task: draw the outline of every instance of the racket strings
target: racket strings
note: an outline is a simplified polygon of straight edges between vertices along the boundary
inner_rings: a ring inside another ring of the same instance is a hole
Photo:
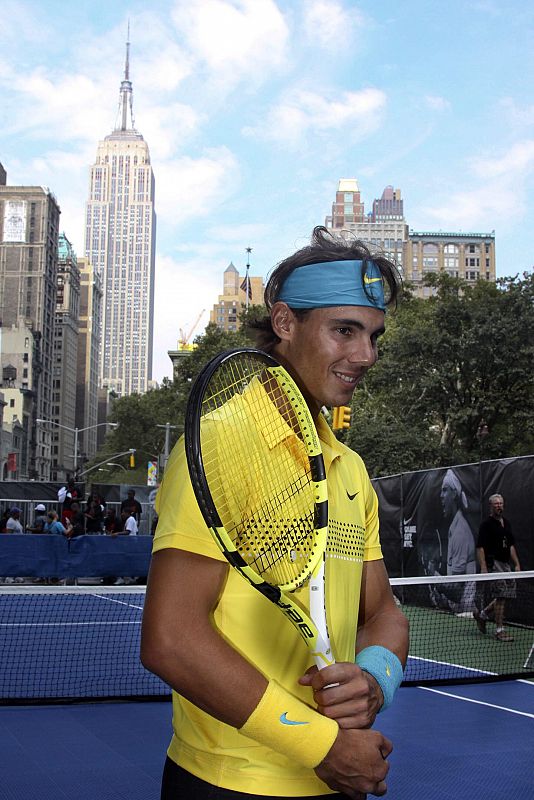
[[[203,402],[201,428],[202,457],[209,489],[223,524],[242,558],[268,581],[277,585],[298,584],[308,577],[310,562],[318,545],[314,522],[314,487],[296,413],[275,379],[267,376],[263,365],[245,360],[245,364],[233,362],[226,370],[225,365],[213,376]]]

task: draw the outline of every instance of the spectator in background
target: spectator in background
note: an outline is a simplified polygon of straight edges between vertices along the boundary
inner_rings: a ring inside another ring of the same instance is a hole
[[[137,535],[138,531],[137,523],[133,512],[131,512],[127,509],[123,509],[121,512],[121,516],[123,524],[123,531],[121,531],[121,535]],[[130,577],[120,577],[115,580],[115,585],[128,585],[136,582],[136,578]]]
[[[93,503],[97,505],[102,513],[102,516],[104,516],[106,509],[106,502],[98,492],[91,492],[87,498],[86,511],[90,509],[89,508]]]
[[[2,513],[2,515],[0,519],[0,532],[2,533],[6,533],[6,525],[10,515],[9,509],[5,509]]]
[[[65,527],[59,520],[57,512],[53,510],[48,512],[43,533],[50,534],[69,536],[69,531],[72,527],[69,519],[68,523],[68,527]]]
[[[121,510],[121,517],[123,525],[123,533],[129,535],[138,535],[138,526],[135,514],[131,511],[125,508],[126,509]]]
[[[81,495],[79,491],[76,487],[74,479],[69,479],[66,486],[59,489],[58,494],[58,500],[62,505],[62,520],[68,519],[72,519],[73,515],[72,508],[72,503],[81,501]]]
[[[31,533],[38,534],[43,533],[47,520],[46,508],[44,504],[38,504],[35,508],[35,514],[34,521],[32,526],[27,526],[26,530]]]
[[[9,517],[7,520],[5,533],[10,533],[21,534],[24,532],[22,525],[20,521],[20,516],[21,510],[17,507],[11,507]]]
[[[104,521],[104,527],[105,533],[114,536],[122,532],[123,528],[122,520],[116,513],[115,509],[108,509],[105,516]]]
[[[85,519],[85,532],[88,534],[102,534],[104,527],[104,517],[102,507],[100,503],[94,499],[87,503],[86,511],[84,515]]]
[[[134,517],[138,527],[140,522],[142,511],[142,507],[140,503],[135,498],[135,490],[130,488],[127,492],[127,497],[121,504],[121,515],[123,511],[129,511]]]
[[[68,532],[67,537],[72,538],[85,534],[85,516],[81,511],[79,503],[77,501],[72,501],[69,511],[70,515],[66,516],[64,511],[62,521]],[[69,523],[71,527],[69,528]]]
[[[510,522],[503,517],[504,500],[501,494],[494,494],[489,499],[490,515],[480,526],[477,544],[477,555],[482,573],[503,573],[512,571],[511,561],[516,572],[521,569]],[[513,641],[513,636],[504,630],[504,616],[506,599],[512,599],[516,597],[516,580],[503,580],[495,582],[491,587],[494,597],[481,611],[475,610],[473,615],[480,631],[485,634],[488,620],[493,613],[496,625],[495,638],[500,641],[509,642]]]

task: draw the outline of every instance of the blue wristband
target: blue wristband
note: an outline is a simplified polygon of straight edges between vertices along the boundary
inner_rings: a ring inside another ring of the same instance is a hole
[[[365,648],[356,655],[356,664],[363,670],[367,672],[374,677],[382,690],[384,701],[380,711],[387,709],[390,705],[396,692],[400,685],[403,679],[403,668],[399,659],[393,652],[386,648],[378,645],[374,645]]]

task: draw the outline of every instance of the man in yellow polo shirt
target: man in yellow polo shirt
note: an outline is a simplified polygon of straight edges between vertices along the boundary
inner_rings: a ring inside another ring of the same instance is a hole
[[[383,331],[386,305],[395,300],[399,281],[394,267],[384,257],[372,257],[360,243],[339,241],[318,227],[309,246],[280,263],[271,276],[264,297],[271,316],[259,324],[259,344],[282,363],[297,382],[316,421],[326,466],[329,497],[329,530],[326,558],[327,613],[336,663],[318,672],[303,640],[278,610],[228,566],[204,523],[191,488],[182,440],[173,450],[157,500],[158,526],[146,597],[142,643],[142,662],[173,687],[173,735],[163,776],[161,800],[224,798],[348,797],[360,800],[366,792],[384,795],[391,743],[371,726],[378,711],[388,706],[400,681],[407,653],[407,623],[393,601],[379,545],[377,499],[360,457],[335,439],[321,413],[322,406],[348,405],[356,387],[376,359],[377,338]],[[308,609],[308,587],[295,591],[295,600]]]

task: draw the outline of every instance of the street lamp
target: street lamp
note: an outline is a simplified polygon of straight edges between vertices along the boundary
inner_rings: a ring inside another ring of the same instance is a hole
[[[114,428],[118,427],[118,423],[108,422],[99,423],[80,428],[78,427],[73,428],[57,422],[58,421],[47,419],[37,418],[36,421],[39,424],[51,424],[68,431],[74,433],[74,476],[76,477],[78,470],[78,437],[80,433],[102,426],[109,426]]]

